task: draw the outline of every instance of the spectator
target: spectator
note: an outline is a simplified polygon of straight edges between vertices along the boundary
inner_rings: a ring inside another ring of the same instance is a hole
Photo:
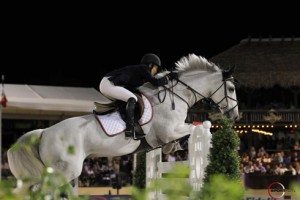
[[[263,174],[266,174],[267,170],[266,169],[263,165],[262,162],[258,162],[258,166],[257,167],[259,172]]]
[[[284,175],[287,170],[288,172],[287,166],[286,168],[286,164],[282,163],[280,169],[280,175]]]
[[[167,155],[167,161],[170,162],[175,162],[176,160],[176,156],[175,158],[174,153],[171,153]]]
[[[259,147],[258,153],[262,155],[263,156],[267,154],[266,150],[265,149],[263,145],[260,149]]]
[[[297,173],[296,170],[293,166],[292,164],[288,164],[287,167],[288,170],[284,173],[289,172],[289,174],[294,175],[298,174]]]
[[[298,151],[294,151],[292,154],[291,158],[291,162],[296,162],[300,161],[300,157],[299,156]]]
[[[268,153],[267,152],[263,158],[263,163],[271,163],[272,161],[272,159]]]
[[[248,174],[249,173],[253,173],[254,172],[254,168],[252,162],[253,161],[249,161],[248,163],[244,168],[244,173]]]
[[[274,175],[281,175],[281,171],[280,164],[278,163],[274,165]]]
[[[249,153],[250,159],[251,160],[253,160],[256,156],[256,150],[254,146],[251,146]]]
[[[300,149],[300,145],[298,141],[296,141],[293,147],[294,152],[295,151],[299,151]]]
[[[275,174],[274,169],[271,165],[269,162],[268,165],[267,163],[265,169],[266,167],[266,174],[270,174],[271,175]]]

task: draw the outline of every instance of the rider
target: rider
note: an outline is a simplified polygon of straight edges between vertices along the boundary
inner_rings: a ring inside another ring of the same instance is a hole
[[[154,77],[161,68],[161,60],[157,55],[152,53],[148,53],[143,56],[141,60],[140,64],[134,65],[130,65],[110,72],[103,77],[100,83],[99,88],[101,93],[107,97],[111,99],[117,99],[122,101],[127,102],[126,109],[126,124],[125,137],[132,137],[134,134],[134,111],[135,105],[137,101],[137,97],[132,92],[138,87],[143,85],[144,83],[149,82],[155,86],[162,86],[168,83],[168,79],[166,77],[158,78]],[[139,136],[137,131],[136,136],[137,138],[144,136],[144,134]]]

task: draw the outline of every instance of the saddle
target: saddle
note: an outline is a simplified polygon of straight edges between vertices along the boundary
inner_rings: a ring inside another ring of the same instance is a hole
[[[94,102],[95,108],[93,111],[93,113],[99,115],[103,115],[117,111],[119,111],[121,115],[123,120],[125,120],[126,112],[126,102],[119,100],[114,100],[108,103],[104,103]],[[139,120],[141,117],[144,111],[144,103],[140,94],[135,94],[137,97],[138,101],[135,108],[135,119]]]
[[[126,122],[126,102],[119,100],[114,100],[108,103],[104,103],[94,102],[95,108],[93,111],[94,114],[99,115],[104,115],[118,111],[123,121]],[[139,133],[143,133],[143,131],[138,121],[140,120],[144,112],[145,106],[141,95],[135,93],[135,96],[136,94],[138,100],[135,106],[134,112],[135,118],[135,131]]]

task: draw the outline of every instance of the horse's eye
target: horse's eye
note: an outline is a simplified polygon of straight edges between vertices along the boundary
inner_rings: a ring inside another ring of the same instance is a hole
[[[235,88],[234,87],[229,87],[228,89],[230,93],[231,91],[231,93],[235,91]]]

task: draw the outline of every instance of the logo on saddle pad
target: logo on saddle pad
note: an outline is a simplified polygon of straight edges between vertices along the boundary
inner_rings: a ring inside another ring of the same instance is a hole
[[[122,118],[118,110],[104,115],[95,115],[98,121],[105,132],[108,136],[113,136],[123,132],[126,128],[126,124]],[[142,126],[150,122],[152,118],[153,114],[152,105],[148,98],[143,95],[141,95],[143,103],[144,103],[144,112],[143,112],[141,117],[138,122],[139,122],[140,126]]]

